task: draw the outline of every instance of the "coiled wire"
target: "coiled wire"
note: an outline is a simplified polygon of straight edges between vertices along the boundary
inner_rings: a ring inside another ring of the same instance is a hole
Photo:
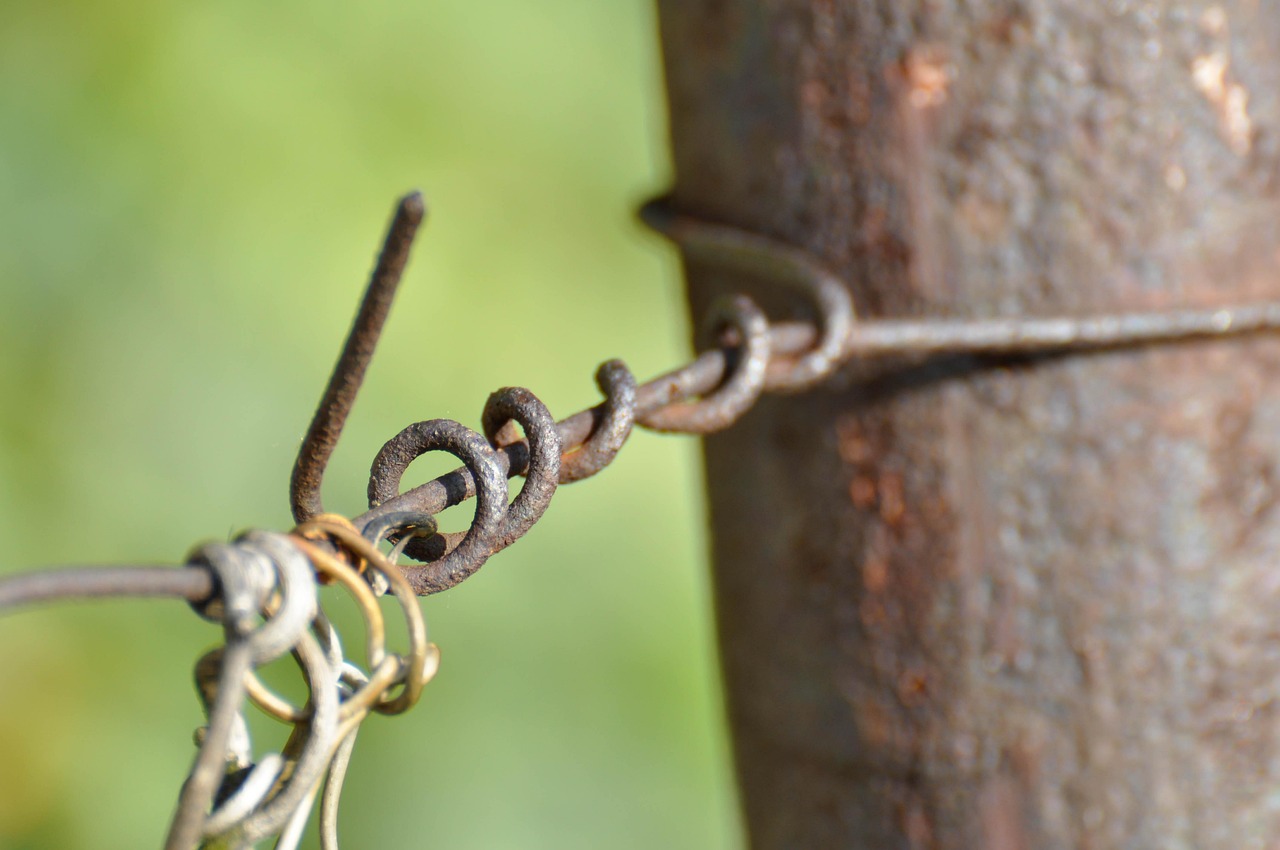
[[[1280,304],[1267,303],[1212,310],[1189,310],[1038,319],[859,321],[844,281],[804,251],[753,233],[680,214],[664,199],[645,206],[641,218],[678,245],[689,259],[793,290],[804,299],[815,321],[771,321],[753,300],[742,293],[723,297],[712,303],[701,328],[701,354],[691,363],[640,385],[621,360],[606,361],[595,374],[604,402],[557,422],[535,394],[524,388],[506,387],[488,397],[479,432],[453,420],[435,419],[412,423],[386,442],[373,460],[367,492],[370,510],[353,521],[362,529],[376,527],[396,540],[409,531],[422,536],[405,544],[405,553],[421,563],[401,567],[415,591],[423,596],[439,592],[468,579],[493,555],[527,533],[545,511],[559,485],[592,477],[612,461],[636,425],[655,431],[704,435],[727,428],[744,415],[765,392],[786,393],[812,389],[852,359],[888,355],[925,357],[940,353],[999,354],[1127,345],[1171,339],[1230,334],[1280,327]],[[419,195],[402,199],[362,305],[295,465],[290,497],[296,519],[301,522],[321,512],[320,481],[373,351],[416,230],[426,212]],[[416,458],[436,450],[451,454],[463,464],[460,469],[401,493],[402,476]],[[420,522],[470,498],[476,498],[475,516],[465,533],[423,533]],[[508,478],[525,477],[520,493],[508,504]]]
[[[280,850],[296,847],[318,794],[323,848],[337,850],[337,802],[359,724],[370,712],[396,714],[412,706],[438,665],[438,652],[428,639],[416,596],[440,592],[472,576],[490,557],[527,533],[544,513],[559,485],[592,477],[612,462],[636,425],[658,431],[709,435],[742,418],[764,392],[798,392],[819,385],[850,360],[887,355],[1041,353],[1280,329],[1280,303],[1263,303],[1217,308],[1067,317],[966,320],[858,320],[843,281],[804,252],[749,232],[680,215],[662,201],[644,208],[645,221],[681,246],[688,258],[797,290],[816,320],[774,322],[746,295],[727,296],[713,303],[702,328],[702,351],[693,362],[640,385],[622,360],[607,361],[595,372],[602,403],[558,421],[527,388],[504,388],[491,395],[482,412],[480,432],[444,418],[413,423],[386,442],[373,461],[368,488],[369,511],[352,521],[325,513],[319,493],[323,475],[372,356],[426,207],[416,192],[401,200],[353,326],[300,450],[291,481],[291,505],[299,526],[289,535],[252,531],[229,543],[197,548],[184,570],[137,567],[73,569],[0,578],[0,612],[52,599],[130,595],[183,597],[223,628],[225,645],[204,655],[196,665],[196,684],[209,721],[197,736],[199,751],[182,790],[165,847],[174,850],[206,845],[242,849],[275,834]],[[316,593],[319,584],[335,584],[353,597],[364,619],[365,667],[349,662]],[[288,652],[298,661],[310,695],[300,706],[269,690],[255,670]],[[243,712],[246,700],[293,729],[281,751],[255,758]],[[399,487],[412,460],[434,450],[453,454],[463,467],[405,492]],[[378,596],[393,592],[408,626],[409,648],[401,653],[389,652]],[[435,515],[470,498],[476,498],[475,518],[463,533],[439,533]],[[518,474],[526,479],[515,499],[509,501],[507,480]],[[398,566],[402,552],[422,563]],[[378,548],[387,539],[394,541],[389,556]]]
[[[763,392],[798,392],[822,382],[840,365],[845,342],[855,318],[851,300],[840,281],[798,251],[782,250],[734,230],[692,221],[652,205],[647,218],[695,257],[757,274],[763,264],[771,279],[794,288],[807,298],[818,320],[812,343],[776,345],[770,322],[756,303],[743,294],[726,297],[712,304],[701,331],[705,352],[694,364],[641,385],[621,360],[608,361],[596,372],[596,383],[605,398],[601,405],[557,423],[534,393],[519,387],[502,388],[490,396],[481,415],[482,433],[453,420],[435,419],[411,424],[386,442],[373,461],[368,488],[370,511],[354,521],[358,524],[382,523],[390,513],[434,514],[467,498],[476,498],[475,516],[466,532],[438,534],[409,544],[405,554],[425,563],[401,567],[414,589],[423,596],[451,588],[475,573],[488,559],[526,533],[546,510],[559,484],[582,480],[599,472],[613,460],[636,424],[660,432],[708,434],[728,427],[750,409]],[[402,494],[401,479],[412,461],[432,451],[446,451],[464,464],[459,471]],[[519,475],[526,479],[518,495],[508,504],[507,479]],[[294,497],[294,505],[318,504],[318,498]]]

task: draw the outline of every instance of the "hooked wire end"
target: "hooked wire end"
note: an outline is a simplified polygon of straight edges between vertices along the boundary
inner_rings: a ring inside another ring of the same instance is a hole
[[[401,198],[393,215],[384,243],[350,331],[298,453],[290,480],[290,503],[295,522],[302,523],[324,512],[321,494],[322,479],[364,378],[387,318],[417,231],[427,212],[421,192],[414,191]]]

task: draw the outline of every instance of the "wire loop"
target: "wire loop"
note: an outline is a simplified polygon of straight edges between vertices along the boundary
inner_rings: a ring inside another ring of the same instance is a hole
[[[509,386],[490,395],[482,414],[482,427],[490,443],[495,446],[512,444],[517,441],[509,427],[511,423],[519,424],[525,431],[528,450],[528,461],[522,470],[513,467],[510,472],[525,475],[526,479],[520,492],[507,508],[499,529],[489,542],[492,553],[500,551],[525,534],[544,513],[559,483],[561,463],[561,446],[554,419],[544,404],[527,389]]]
[[[219,600],[203,606],[202,613],[222,620],[227,644],[204,655],[196,664],[197,688],[210,721],[197,736],[200,750],[182,791],[165,850],[187,850],[206,843],[245,848],[276,834],[278,848],[294,848],[301,839],[309,812],[322,785],[321,846],[336,850],[336,803],[358,727],[371,711],[394,715],[410,708],[438,667],[439,651],[429,643],[416,594],[402,572],[347,519],[324,513],[298,527],[290,536],[250,530],[230,544],[209,544],[193,552],[192,560],[214,570]],[[364,621],[368,674],[347,660],[338,634],[315,595],[320,576],[351,594]],[[290,651],[301,667],[308,690],[307,702],[298,706],[271,691],[258,678],[256,669]],[[267,753],[255,762],[243,710],[245,700],[293,728],[280,753]],[[405,655],[389,651],[378,589],[380,583],[394,593],[406,622],[409,646]],[[408,521],[431,527],[416,516]]]
[[[187,850],[203,844],[242,848],[275,834],[277,850],[297,848],[317,794],[321,799],[321,847],[337,850],[337,803],[360,723],[372,712],[395,714],[412,707],[440,664],[415,598],[454,586],[535,525],[560,484],[589,478],[611,463],[637,423],[654,430],[706,434],[729,427],[752,407],[763,392],[795,392],[816,387],[847,361],[889,355],[919,358],[956,353],[991,356],[1119,347],[1280,329],[1280,302],[1072,317],[1013,317],[972,320],[857,320],[846,284],[810,254],[760,235],[679,213],[665,200],[647,206],[642,215],[694,260],[797,290],[809,298],[817,321],[770,322],[752,299],[740,294],[715,301],[705,324],[711,345],[692,362],[641,385],[621,361],[606,361],[595,374],[604,402],[557,422],[533,392],[509,387],[491,395],[482,415],[483,434],[448,419],[411,424],[385,444],[373,462],[368,489],[370,510],[354,520],[322,513],[320,484],[375,348],[424,208],[417,193],[401,199],[363,302],[298,456],[291,481],[290,502],[299,526],[289,536],[251,530],[229,544],[209,544],[193,551],[183,570],[149,568],[81,569],[0,578],[0,611],[51,599],[138,595],[184,597],[201,616],[223,625],[224,645],[202,655],[195,665],[195,681],[208,723],[197,732],[198,753],[181,791],[165,850]],[[318,601],[320,584],[349,592],[363,619],[367,671],[346,660],[340,635]],[[308,700],[296,705],[265,687],[255,671],[288,652],[297,660],[308,688]],[[281,751],[255,759],[243,708],[246,701],[293,728]],[[448,451],[463,467],[401,494],[401,478],[414,459],[430,451]],[[409,634],[404,653],[389,650],[380,596],[394,594]],[[435,515],[475,496],[476,516],[464,534],[439,533]],[[508,505],[507,478],[526,475],[520,494]],[[399,568],[402,551],[426,563]],[[389,557],[378,548],[386,539],[394,543]]]
[[[842,280],[803,251],[767,240],[736,228],[698,220],[676,212],[666,197],[649,202],[641,209],[640,216],[645,223],[679,245],[690,258],[776,284],[798,289],[809,297],[817,309],[819,334],[815,345],[808,351],[775,357],[768,365],[764,389],[771,392],[798,392],[810,389],[826,380],[843,361],[846,342],[857,318],[849,292]]]
[[[448,538],[450,550],[439,560],[423,566],[405,567],[405,574],[420,594],[435,592],[454,586],[477,571],[491,553],[487,545],[500,530],[507,508],[506,470],[483,436],[455,421],[438,419],[415,423],[406,428],[386,443],[375,458],[371,470],[368,495],[370,506],[374,508],[398,495],[400,479],[411,462],[426,453],[439,450],[452,454],[465,464],[476,487],[476,513],[470,528],[462,535]],[[412,557],[419,551],[412,545],[405,551]]]
[[[696,402],[675,402],[655,411],[637,417],[639,424],[654,431],[700,434],[712,433],[728,426],[751,408],[764,390],[770,355],[769,324],[763,312],[751,299],[741,294],[718,299],[710,306],[703,335],[717,341],[727,337],[740,341],[735,356],[731,357],[727,377],[713,392]]]
[[[628,438],[635,423],[637,381],[623,361],[614,359],[601,364],[594,376],[597,386],[606,398],[600,407],[591,411],[594,420],[588,437],[575,449],[561,457],[560,484],[579,481],[594,475],[612,462]]]

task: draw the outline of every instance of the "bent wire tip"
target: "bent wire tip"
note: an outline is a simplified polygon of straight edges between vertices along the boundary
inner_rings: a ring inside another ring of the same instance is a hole
[[[301,523],[324,512],[320,491],[324,473],[355,400],[383,329],[408,258],[414,237],[426,214],[426,206],[421,192],[412,191],[399,200],[381,250],[350,331],[298,453],[290,483],[291,509],[296,522]]]
[[[424,198],[420,190],[413,190],[401,197],[398,204],[396,218],[404,217],[411,220],[414,227],[420,224],[426,214],[426,206]]]

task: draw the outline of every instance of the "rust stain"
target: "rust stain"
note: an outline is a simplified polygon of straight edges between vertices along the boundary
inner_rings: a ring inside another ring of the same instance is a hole
[[[879,496],[880,516],[889,525],[895,527],[902,523],[906,510],[902,475],[891,472],[883,472],[880,477],[878,486]]]
[[[856,419],[849,417],[838,421],[836,426],[837,448],[841,460],[850,464],[862,464],[871,461],[873,455],[870,443],[862,432],[861,427]]]
[[[860,738],[867,747],[876,748],[892,747],[896,739],[892,712],[878,700],[873,698],[866,698],[852,701]]]
[[[887,626],[889,619],[889,614],[885,604],[879,597],[870,597],[861,601],[858,610],[863,627],[870,631],[877,631],[879,627]]]
[[[907,99],[911,106],[919,110],[935,108],[946,102],[955,72],[954,66],[948,61],[945,50],[939,45],[921,45],[912,49],[904,58],[902,71],[907,87]]]
[[[871,593],[877,593],[883,591],[888,585],[889,572],[887,563],[883,559],[871,557],[865,561],[862,568],[863,583],[866,590]]]
[[[866,475],[858,474],[852,481],[849,488],[850,499],[854,506],[863,510],[868,510],[876,506],[877,496],[877,491],[874,479]]]
[[[896,691],[898,698],[903,705],[909,708],[919,705],[927,700],[929,693],[929,678],[927,673],[923,668],[915,667],[904,671],[898,678]]]

